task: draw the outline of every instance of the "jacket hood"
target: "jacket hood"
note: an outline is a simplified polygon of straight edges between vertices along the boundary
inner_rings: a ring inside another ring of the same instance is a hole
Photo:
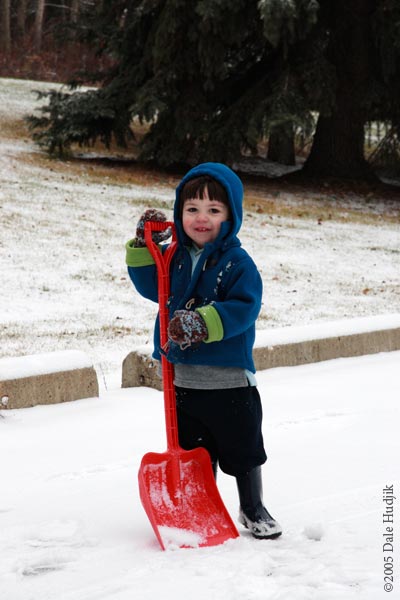
[[[236,236],[242,224],[243,214],[243,210],[242,206],[243,200],[243,186],[239,177],[228,167],[221,163],[210,162],[200,164],[188,171],[176,189],[176,195],[174,207],[174,221],[177,228],[178,238],[182,239],[185,238],[182,226],[180,214],[180,196],[181,190],[187,181],[200,176],[207,175],[212,177],[220,183],[226,190],[232,216],[232,220],[222,224],[220,234],[217,239],[226,242],[240,243],[236,238]]]

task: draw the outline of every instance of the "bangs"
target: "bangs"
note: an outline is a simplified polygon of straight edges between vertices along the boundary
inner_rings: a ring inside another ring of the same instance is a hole
[[[203,200],[207,192],[210,200],[215,200],[221,202],[229,207],[229,203],[227,193],[224,187],[220,183],[210,176],[201,176],[187,181],[181,190],[180,197],[181,207],[185,200],[196,198]]]

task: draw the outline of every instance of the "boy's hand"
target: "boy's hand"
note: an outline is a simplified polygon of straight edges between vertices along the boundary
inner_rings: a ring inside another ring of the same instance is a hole
[[[164,222],[167,220],[166,215],[162,211],[155,209],[147,209],[142,215],[139,220],[137,224],[136,233],[136,238],[134,243],[134,247],[146,247],[144,232],[145,224],[147,221]],[[153,240],[157,244],[167,239],[171,236],[171,229],[169,228],[164,231],[160,232],[153,232],[152,236]]]
[[[194,311],[183,310],[179,310],[175,312],[173,317],[169,323],[168,330],[168,335],[169,339],[179,345],[183,350],[191,345],[202,341],[208,337],[208,331],[204,321],[200,314]]]

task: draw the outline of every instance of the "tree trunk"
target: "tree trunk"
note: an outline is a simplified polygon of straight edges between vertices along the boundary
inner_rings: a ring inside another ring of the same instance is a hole
[[[316,177],[332,177],[356,179],[377,179],[364,157],[364,126],[366,119],[363,103],[369,84],[369,73],[372,56],[370,42],[372,35],[370,23],[370,15],[377,5],[375,0],[337,0],[331,4],[329,19],[333,26],[327,57],[334,66],[337,74],[337,81],[334,105],[329,113],[320,113],[311,152],[303,168],[303,174]]]
[[[71,19],[70,19],[72,23],[77,24],[80,10],[80,0],[72,0],[71,5]]]
[[[0,0],[0,23],[1,29],[0,46],[0,50],[6,53],[11,53],[11,34],[10,11],[10,0]]]
[[[28,0],[19,0],[17,10],[17,35],[19,40],[23,40],[25,36],[26,32],[26,25],[28,5]]]
[[[76,39],[76,29],[78,22],[79,15],[80,9],[80,0],[72,0],[71,7],[70,18],[70,22],[73,27],[73,29],[70,34],[72,40]]]
[[[294,132],[292,123],[285,123],[272,128],[269,137],[267,158],[272,161],[291,166],[295,164]]]
[[[43,25],[45,6],[45,0],[37,0],[35,21],[34,26],[34,46],[36,51],[40,51],[41,49],[43,33]]]
[[[339,98],[337,93],[337,103],[332,115],[328,117],[320,115],[318,120],[312,148],[303,168],[303,174],[319,177],[334,177],[352,179],[377,179],[364,157],[364,118],[360,111],[355,110],[348,98]]]

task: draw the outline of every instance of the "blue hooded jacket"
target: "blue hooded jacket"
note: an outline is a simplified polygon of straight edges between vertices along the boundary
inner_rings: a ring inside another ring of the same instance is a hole
[[[260,275],[254,262],[243,248],[237,236],[242,223],[243,186],[238,176],[228,167],[220,163],[204,163],[193,168],[186,174],[177,188],[174,209],[174,221],[177,233],[178,247],[172,261],[170,275],[171,295],[169,303],[170,318],[176,310],[186,309],[197,310],[206,322],[209,336],[205,341],[182,350],[179,346],[171,342],[167,354],[168,361],[178,363],[243,368],[255,373],[252,351],[255,337],[255,323],[261,307],[262,283]],[[192,261],[189,251],[191,240],[184,234],[180,213],[180,192],[186,181],[202,175],[211,176],[221,184],[226,190],[231,212],[231,220],[222,223],[218,237],[212,243],[206,243],[192,275]],[[157,303],[157,274],[154,262],[147,248],[134,248],[132,240],[126,244],[128,272],[139,294]],[[159,325],[157,317],[154,334],[154,358],[160,359]]]

